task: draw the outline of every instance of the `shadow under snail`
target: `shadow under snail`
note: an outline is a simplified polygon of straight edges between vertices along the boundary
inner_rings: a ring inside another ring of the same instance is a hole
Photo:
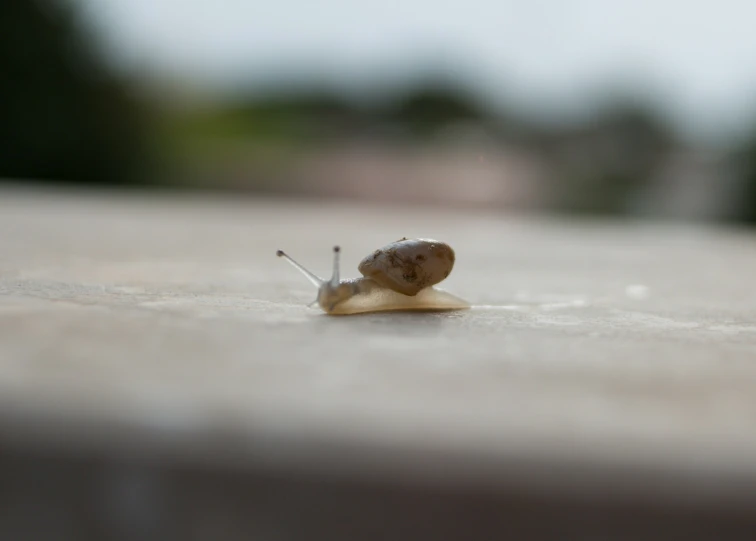
[[[339,265],[340,247],[334,247],[333,274],[330,280],[324,280],[302,266],[281,250],[277,250],[277,255],[284,258],[307,277],[318,289],[317,303],[327,314],[344,315],[384,311],[445,311],[466,309],[471,306],[465,301],[445,291],[432,287],[446,278],[452,270],[455,260],[454,250],[446,243],[430,239],[409,239],[403,238],[375,251],[360,262],[358,269],[363,276],[355,279],[340,280]]]

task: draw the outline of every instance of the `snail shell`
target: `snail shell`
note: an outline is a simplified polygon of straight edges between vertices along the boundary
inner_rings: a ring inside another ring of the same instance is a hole
[[[377,250],[362,260],[358,267],[359,272],[364,276],[372,279],[382,286],[408,296],[415,296],[422,290],[438,283],[445,279],[452,271],[455,260],[455,254],[452,248],[446,243],[430,239],[408,239],[404,238],[387,245]]]

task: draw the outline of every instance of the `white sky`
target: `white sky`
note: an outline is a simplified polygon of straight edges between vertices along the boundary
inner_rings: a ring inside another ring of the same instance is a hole
[[[346,88],[375,84],[389,74],[411,73],[421,58],[448,59],[457,66],[464,66],[465,77],[484,94],[514,96],[523,107],[544,108],[590,103],[590,91],[619,78],[652,81],[651,93],[663,97],[682,121],[693,127],[724,131],[742,126],[747,118],[756,122],[756,1],[747,0],[467,0],[452,2],[420,0],[362,2],[355,0],[77,0],[88,6],[119,58],[134,66],[146,66],[212,84],[244,79],[264,82],[288,74],[309,73]]]

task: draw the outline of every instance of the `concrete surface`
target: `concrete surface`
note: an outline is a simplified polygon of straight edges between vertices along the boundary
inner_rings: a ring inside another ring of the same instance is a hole
[[[756,234],[672,224],[566,221],[518,216],[340,204],[129,195],[77,195],[4,189],[0,194],[0,467],[10,481],[0,497],[24,510],[40,504],[40,492],[28,491],[29,479],[60,479],[43,493],[50,509],[58,509],[57,539],[95,539],[116,529],[126,538],[303,539],[290,519],[302,517],[312,539],[379,539],[387,526],[416,539],[509,530],[533,538],[550,534],[545,525],[597,540],[634,526],[643,539],[718,532],[719,538],[747,536],[756,520]],[[330,247],[342,245],[342,276],[357,276],[356,263],[368,252],[402,236],[440,238],[455,247],[458,263],[443,287],[473,303],[470,311],[441,314],[380,314],[333,318],[305,306],[315,298],[314,287],[274,254],[280,247],[317,273],[330,274]],[[143,496],[113,505],[132,514],[108,514],[93,526],[73,520],[72,501],[85,506],[122,492]],[[0,532],[34,532],[40,521],[20,522],[0,513]],[[206,517],[199,510],[216,513],[187,535],[178,517]],[[357,530],[342,530],[344,510],[357,511]],[[108,463],[107,492],[91,488]],[[257,515],[238,507],[238,494],[252,498]],[[184,506],[160,507],[156,492]],[[375,509],[382,504],[392,520]]]

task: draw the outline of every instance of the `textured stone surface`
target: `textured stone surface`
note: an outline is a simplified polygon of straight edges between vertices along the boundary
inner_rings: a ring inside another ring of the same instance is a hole
[[[304,471],[350,478],[419,479],[540,491],[690,504],[707,508],[749,509],[756,498],[756,234],[669,224],[560,221],[503,215],[321,203],[128,196],[65,195],[0,190],[0,437],[10,448],[149,457],[269,471]],[[458,257],[453,274],[441,286],[473,303],[470,311],[444,314],[380,314],[334,318],[306,306],[315,298],[314,287],[274,254],[280,247],[318,274],[330,274],[332,244],[342,246],[342,277],[356,276],[361,257],[402,236],[439,238],[452,244]]]

